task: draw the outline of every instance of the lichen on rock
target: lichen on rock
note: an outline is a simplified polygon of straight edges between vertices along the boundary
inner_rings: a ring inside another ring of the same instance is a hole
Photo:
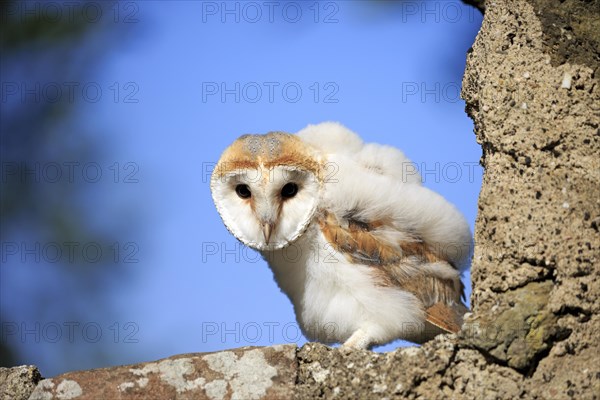
[[[147,398],[160,399],[204,399],[213,400],[236,399],[269,399],[288,398],[292,396],[296,373],[296,345],[280,345],[262,348],[248,347],[213,353],[200,353],[180,355],[157,361],[133,365],[67,373],[40,382],[31,396],[31,400],[70,399],[143,399]]]

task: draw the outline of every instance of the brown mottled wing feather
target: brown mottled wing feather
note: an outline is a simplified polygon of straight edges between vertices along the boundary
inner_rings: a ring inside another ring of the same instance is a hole
[[[449,305],[441,301],[426,309],[426,317],[427,321],[439,328],[449,333],[457,333],[461,328],[463,321],[463,316],[469,310],[462,303]]]
[[[417,238],[409,242],[400,242],[395,245],[385,242],[375,234],[376,230],[385,225],[385,221],[358,221],[349,217],[341,220],[331,213],[323,212],[319,222],[321,231],[330,244],[338,251],[344,254],[348,260],[354,263],[373,266],[373,275],[381,286],[396,286],[412,293],[420,300],[425,308],[427,321],[444,332],[456,333],[460,330],[464,313],[468,311],[461,300],[464,296],[464,287],[457,274],[456,279],[446,279],[423,271],[423,265],[432,263],[452,265],[447,261],[442,259],[429,249],[427,244]]]
[[[386,226],[386,220],[370,221],[366,222],[357,220],[350,217],[340,219],[333,214],[322,211],[319,220],[321,230],[328,242],[337,250],[344,254],[351,262],[364,264],[381,266],[395,264],[415,257],[426,262],[433,262],[439,259],[427,246],[416,238],[414,241],[400,242],[395,245],[385,242],[374,233],[378,229]]]

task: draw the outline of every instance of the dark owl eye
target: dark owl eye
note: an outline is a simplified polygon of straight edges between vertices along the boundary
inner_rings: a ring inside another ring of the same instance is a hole
[[[281,196],[284,198],[290,198],[294,197],[297,193],[298,191],[298,187],[296,183],[290,182],[283,186],[281,190]]]
[[[249,188],[246,184],[238,184],[235,189],[238,196],[243,199],[246,199],[251,197],[251,192]]]

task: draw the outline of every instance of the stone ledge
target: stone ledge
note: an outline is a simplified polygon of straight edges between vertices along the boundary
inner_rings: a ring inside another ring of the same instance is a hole
[[[157,361],[109,368],[70,372],[53,378],[41,380],[31,395],[30,400],[101,399],[146,399],[150,396],[154,399],[205,399],[210,400],[233,399],[283,399],[292,397],[296,378],[296,345],[277,345],[269,347],[246,347],[212,353],[196,353],[179,355]]]

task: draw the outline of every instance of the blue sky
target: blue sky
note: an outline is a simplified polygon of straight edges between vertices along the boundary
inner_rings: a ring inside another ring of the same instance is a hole
[[[358,133],[366,141],[397,146],[418,165],[428,187],[442,194],[464,213],[473,230],[482,171],[478,164],[481,150],[475,141],[472,124],[458,96],[466,55],[482,21],[479,12],[459,2],[402,2],[391,5],[380,2],[277,2],[272,12],[261,2],[229,2],[231,13],[224,13],[222,2],[168,2],[151,1],[133,3],[136,7],[120,9],[119,24],[129,12],[134,21],[128,25],[127,42],[109,54],[93,79],[105,90],[100,102],[78,101],[74,126],[87,127],[81,134],[95,136],[104,146],[99,164],[111,175],[108,166],[117,164],[119,183],[106,179],[81,194],[86,217],[100,230],[121,222],[120,255],[135,251],[134,262],[125,264],[126,274],[105,289],[106,313],[84,310],[90,317],[76,328],[92,321],[101,326],[103,338],[96,344],[76,333],[73,343],[64,340],[66,316],[57,308],[41,321],[41,330],[53,321],[63,328],[63,337],[57,344],[43,338],[8,341],[20,349],[22,362],[37,364],[47,377],[68,370],[145,361],[181,353],[211,351],[247,345],[266,345],[293,341],[302,344],[290,302],[278,289],[267,266],[254,251],[244,248],[225,229],[209,195],[208,175],[224,149],[241,134],[278,130],[294,132],[311,123],[329,120],[339,121]],[[37,276],[38,267],[25,264],[17,271],[7,268],[2,271],[3,306],[20,311],[22,320],[34,324],[37,304],[26,309],[5,300],[35,289],[21,283],[26,280],[51,279],[54,264]],[[127,173],[138,182],[122,182]],[[400,345],[395,343],[376,350],[390,350]],[[464,279],[470,294],[469,277]]]

